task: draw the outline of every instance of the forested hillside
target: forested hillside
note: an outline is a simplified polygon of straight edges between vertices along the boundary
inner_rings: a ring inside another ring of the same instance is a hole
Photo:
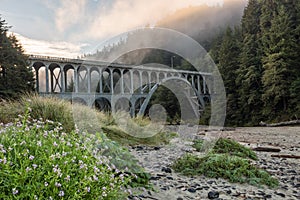
[[[300,1],[296,0],[250,0],[244,11],[241,24],[235,28],[227,28],[221,36],[215,40],[210,52],[220,71],[223,77],[226,89],[228,102],[227,124],[236,125],[257,124],[261,121],[273,121],[290,120],[300,117],[300,46],[300,27],[299,23],[300,17]]]
[[[223,78],[227,95],[227,115],[226,124],[234,126],[249,125],[257,125],[260,121],[271,122],[291,120],[300,118],[300,22],[300,1],[296,0],[250,0],[239,18],[239,9],[225,1],[224,7],[206,7],[189,8],[174,13],[174,15],[160,21],[156,26],[171,28],[184,32],[192,37],[205,47],[216,63]],[[123,56],[117,61],[133,64],[139,64],[155,62],[170,66],[170,61],[174,54],[160,50],[151,50],[147,49],[131,52]],[[127,39],[112,47],[108,47],[92,56],[101,59],[113,52],[135,38],[134,32]],[[189,68],[189,63],[176,54],[174,58],[174,67],[178,69]],[[155,96],[155,102],[166,99],[167,90],[162,88]],[[171,120],[180,113],[176,108],[165,105],[169,108],[173,108],[167,112],[172,115]],[[175,100],[168,99],[168,105],[177,105]],[[231,15],[224,11],[229,8],[233,8]],[[219,19],[217,16],[212,20],[213,13],[218,13]],[[205,12],[207,17],[205,24]],[[195,23],[199,17],[199,23]]]

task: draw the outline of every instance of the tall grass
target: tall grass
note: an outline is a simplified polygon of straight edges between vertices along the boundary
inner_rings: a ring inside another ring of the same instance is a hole
[[[81,104],[72,104],[68,101],[51,97],[41,97],[35,94],[26,94],[17,101],[12,101],[0,102],[0,123],[6,123],[13,122],[19,115],[23,115],[27,107],[30,107],[31,111],[31,116],[36,119],[49,120],[61,123],[64,131],[69,132],[78,128],[81,131],[86,131],[90,133],[103,132],[110,138],[124,145],[143,144],[154,145],[166,143],[176,135],[173,133],[165,132],[157,128],[155,124],[151,126],[151,121],[148,119],[140,116],[135,118],[126,118],[126,128],[120,126],[119,121],[126,113],[118,113],[114,115],[109,114],[97,111]]]

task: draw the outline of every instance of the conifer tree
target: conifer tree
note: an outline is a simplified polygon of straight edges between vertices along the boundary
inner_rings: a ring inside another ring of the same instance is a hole
[[[290,87],[292,83],[296,78],[293,72],[293,67],[298,63],[295,63],[296,57],[296,51],[297,45],[293,33],[293,22],[289,10],[282,4],[278,3],[276,8],[273,12],[273,18],[270,22],[271,25],[268,32],[265,33],[268,40],[264,42],[268,45],[268,49],[265,48],[265,55],[263,59],[263,63],[264,73],[262,79],[263,84],[264,88],[264,92],[263,96],[265,115],[274,118],[283,114],[287,112],[288,107],[290,98]]]
[[[236,72],[239,66],[239,55],[240,51],[239,42],[239,30],[237,29],[233,32],[232,28],[228,27],[223,38],[220,48],[219,53],[219,59],[218,67],[223,79],[226,91],[227,97],[227,124],[235,125],[239,124],[240,120],[238,104],[237,98],[238,99],[237,87],[235,78],[236,76]]]
[[[242,119],[244,120],[244,123],[253,123],[257,124],[261,120],[260,116],[262,107],[261,95],[262,91],[261,77],[262,73],[262,65],[261,60],[262,56],[261,41],[260,39],[261,35],[260,25],[261,5],[257,0],[250,0],[246,8],[245,8],[241,26],[242,30],[242,46],[240,58],[240,66],[237,72],[238,73],[237,80],[237,84],[239,87],[239,101]]]
[[[15,98],[21,93],[29,92],[34,90],[34,81],[32,69],[28,67],[27,58],[24,54],[23,49],[14,35],[8,35],[7,31],[8,31],[9,27],[7,25],[5,21],[0,18],[0,98]]]

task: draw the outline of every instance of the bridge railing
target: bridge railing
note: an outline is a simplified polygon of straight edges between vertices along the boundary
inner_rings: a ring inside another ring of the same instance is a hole
[[[159,67],[161,68],[142,65],[131,65],[119,63],[112,63],[100,61],[93,60],[75,59],[69,58],[57,57],[38,55],[27,55],[29,56],[29,60],[34,61],[45,61],[63,63],[74,63],[85,66],[100,67],[104,67],[102,66],[116,68],[133,69],[147,71],[153,71],[171,73],[177,73],[195,75],[200,75],[211,76],[212,74],[213,73],[195,71],[191,71],[176,69],[165,68]]]

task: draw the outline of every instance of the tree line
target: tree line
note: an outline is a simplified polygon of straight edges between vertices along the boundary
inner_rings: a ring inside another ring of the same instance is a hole
[[[271,122],[289,120],[300,117],[300,22],[300,1],[296,0],[249,0],[247,7],[245,9],[240,25],[233,28],[229,27],[216,37],[210,50],[211,55],[218,66],[223,78],[227,94],[227,124],[234,125],[253,125],[257,124],[261,121],[267,121]]]

